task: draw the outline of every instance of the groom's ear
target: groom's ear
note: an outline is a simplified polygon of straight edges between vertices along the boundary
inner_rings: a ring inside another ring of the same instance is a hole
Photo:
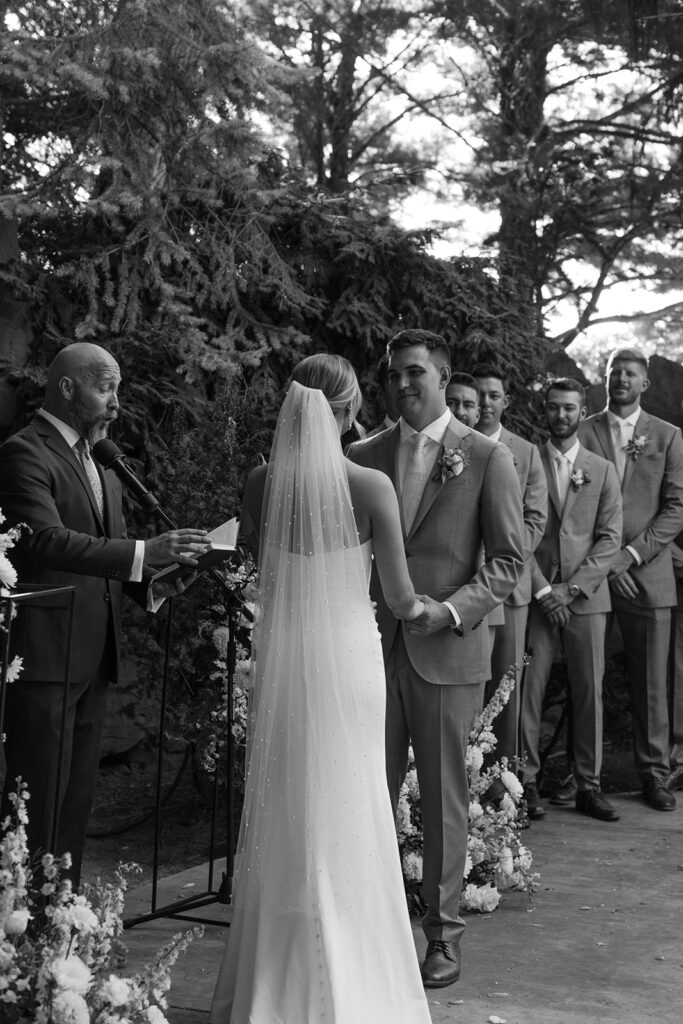
[[[451,369],[448,365],[444,364],[441,368],[440,373],[440,380],[439,385],[441,389],[446,387],[451,377]]]

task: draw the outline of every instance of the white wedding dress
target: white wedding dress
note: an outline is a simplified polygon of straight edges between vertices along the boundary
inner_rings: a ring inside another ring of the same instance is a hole
[[[385,775],[384,750],[385,679],[379,634],[368,592],[371,544],[356,544],[309,555],[281,550],[271,572],[261,563],[261,588],[267,592],[255,636],[254,698],[245,800],[236,861],[233,918],[210,1014],[211,1024],[430,1024],[404,893],[394,822]],[[310,550],[299,536],[293,547],[298,551]]]

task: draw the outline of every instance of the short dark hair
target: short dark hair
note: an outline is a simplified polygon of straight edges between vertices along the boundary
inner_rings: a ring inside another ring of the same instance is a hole
[[[609,374],[612,364],[617,360],[633,362],[640,364],[644,369],[647,374],[648,370],[648,358],[640,349],[633,347],[623,347],[617,349],[610,353],[606,368],[606,373]]]
[[[383,387],[387,380],[389,367],[389,355],[385,352],[378,361],[377,368],[377,380],[380,387]]]
[[[441,335],[422,329],[415,328],[403,330],[399,332],[391,338],[387,346],[387,356],[398,350],[416,346],[425,346],[431,354],[441,356],[444,362],[450,366],[450,354],[446,340]]]
[[[579,381],[574,378],[568,377],[562,377],[549,381],[545,388],[544,397],[544,404],[547,404],[548,397],[550,390],[555,390],[567,392],[575,392],[580,395],[581,405],[585,404],[585,388]]]
[[[498,365],[491,363],[479,363],[471,371],[473,377],[479,380],[487,378],[493,378],[499,380],[503,386],[503,390],[507,393],[509,386],[509,381],[507,373]]]
[[[455,372],[452,373],[447,387],[453,384],[464,386],[474,390],[479,395],[481,390],[479,382],[475,377],[468,373],[464,372]]]

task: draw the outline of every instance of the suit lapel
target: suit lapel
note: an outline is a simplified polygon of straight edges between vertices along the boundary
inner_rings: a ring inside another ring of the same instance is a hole
[[[84,469],[78,457],[59,431],[42,416],[37,416],[33,422],[36,430],[43,440],[47,448],[57,456],[67,462],[76,476],[95,517],[104,532],[104,526],[91,487]],[[105,515],[107,507],[107,499],[105,495]],[[104,490],[103,485],[103,492],[108,496],[109,492]]]
[[[461,448],[465,451],[470,447],[466,439],[471,431],[452,416],[440,445],[433,469],[428,479],[410,531],[407,535],[407,539],[411,538],[424,519],[436,498],[446,482],[441,480],[439,473],[440,468],[438,460],[445,448]],[[463,472],[467,472],[466,468]]]
[[[606,413],[603,411],[595,416],[593,423],[593,428],[603,451],[605,457],[614,464],[616,460],[614,447],[612,433]]]
[[[627,454],[625,463],[624,474],[621,487],[622,493],[624,493],[636,468],[637,461]],[[648,414],[641,410],[640,414],[636,423],[633,435],[634,438],[638,435],[647,433],[649,422]]]

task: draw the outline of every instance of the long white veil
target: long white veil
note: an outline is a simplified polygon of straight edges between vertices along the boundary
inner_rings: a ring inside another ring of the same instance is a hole
[[[244,805],[235,870],[233,912],[228,947],[217,986],[212,1021],[253,1021],[265,1024],[328,1020],[381,1024],[429,1021],[410,932],[384,764],[385,681],[379,636],[368,592],[369,545],[360,545],[339,436],[330,407],[321,392],[292,383],[281,408],[268,471],[260,545],[260,610],[254,630],[253,709]],[[375,942],[378,925],[383,942]]]

